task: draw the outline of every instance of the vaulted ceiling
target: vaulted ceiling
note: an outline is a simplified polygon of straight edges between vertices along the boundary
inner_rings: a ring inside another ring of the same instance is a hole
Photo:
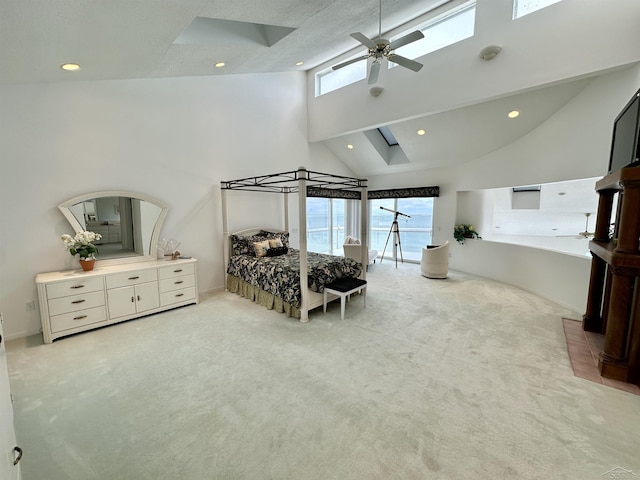
[[[305,71],[326,63],[347,52],[354,54],[364,49],[349,34],[356,31],[372,37],[378,32],[378,0],[112,0],[100,2],[81,0],[0,0],[0,84],[106,80]],[[464,106],[393,121],[389,126],[398,141],[404,161],[396,162],[395,152],[382,149],[373,138],[372,127],[353,133],[342,132],[323,140],[326,146],[356,173],[364,176],[460,164],[509,144],[545,121],[586,86],[593,74],[547,85],[532,85],[525,90]],[[421,15],[445,4],[457,4],[460,0],[382,0],[382,32],[390,31]],[[516,122],[510,121],[503,113],[515,104],[528,113]],[[502,33],[493,31],[480,36],[474,46],[479,51],[488,37],[500,39]],[[65,62],[79,63],[80,71],[70,73],[59,68]],[[430,133],[422,137],[415,134],[420,128]],[[367,85],[362,81],[362,95],[367,95]],[[225,62],[223,69],[214,67],[215,62]],[[354,145],[354,150],[346,152],[346,144]],[[510,0],[501,0],[508,11]],[[532,31],[531,39],[539,37]],[[511,45],[513,52],[520,47]]]
[[[0,0],[0,83],[11,83],[146,78],[292,71],[312,68],[358,45],[348,34],[359,30],[371,36],[378,30],[378,0],[112,0],[99,2],[83,0],[28,1]],[[442,0],[383,0],[383,31],[389,30],[447,1]],[[58,67],[67,61],[81,64],[81,70],[71,77]],[[213,64],[225,61],[225,67],[216,69]]]

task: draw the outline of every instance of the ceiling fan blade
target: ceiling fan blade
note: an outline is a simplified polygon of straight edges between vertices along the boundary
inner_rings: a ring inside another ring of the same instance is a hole
[[[365,55],[363,56],[348,60],[339,64],[333,66],[332,69],[334,71],[347,66],[349,65],[365,59],[369,58],[369,55]]]
[[[417,30],[404,36],[398,39],[391,42],[389,46],[391,50],[396,49],[413,42],[424,38],[424,34],[421,31]]]
[[[368,48],[372,49],[376,49],[377,46],[375,42],[370,39],[363,34],[359,32],[355,32],[357,33],[350,33],[351,37],[355,39],[361,43]]]
[[[377,60],[372,63],[371,68],[369,75],[368,82],[369,85],[375,84],[377,82],[380,70],[381,63]]]
[[[389,61],[391,61],[395,63],[411,70],[417,72],[424,66],[419,63],[409,59],[395,54],[392,54],[388,56]]]

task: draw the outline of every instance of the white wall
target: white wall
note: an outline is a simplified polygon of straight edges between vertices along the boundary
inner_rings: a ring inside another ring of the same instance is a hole
[[[301,165],[314,170],[350,174],[344,165],[322,146],[309,146],[306,136],[305,76],[301,73],[276,74],[6,86],[0,86],[0,142],[1,148],[0,197],[3,207],[0,222],[0,311],[4,314],[6,336],[10,338],[37,333],[40,328],[39,311],[26,311],[25,303],[38,300],[34,280],[38,272],[77,268],[77,262],[64,249],[59,236],[72,230],[57,208],[58,204],[72,197],[89,192],[118,189],[139,192],[157,198],[170,207],[161,237],[174,237],[182,242],[180,252],[198,258],[198,283],[201,291],[223,288],[224,275],[219,181],[296,169]],[[232,191],[229,196],[231,229],[282,222],[282,200],[279,195],[243,194]]]
[[[479,240],[470,241],[461,246],[453,240],[453,225],[463,222],[479,225],[487,214],[480,189],[535,184],[582,178],[604,176],[607,170],[613,120],[622,108],[640,86],[640,65],[595,78],[587,87],[544,123],[525,137],[497,151],[456,168],[447,169],[443,168],[418,172],[370,177],[371,189],[388,187],[440,185],[440,195],[435,202],[434,229],[434,245],[448,240],[452,243],[451,250],[450,268],[480,275],[524,288],[567,307],[580,314],[584,313],[589,279],[590,259],[522,246]],[[458,206],[458,195],[465,200]]]
[[[403,68],[394,68],[386,73],[384,94],[374,98],[369,94],[365,80],[316,98],[314,94],[314,74],[336,63],[338,59],[314,69],[308,77],[309,137],[311,141],[323,140],[354,132],[469,105],[552,84],[631,64],[640,60],[639,2],[635,0],[565,0],[516,20],[511,20],[513,0],[477,0],[475,34],[470,38],[431,53],[418,59],[424,66],[417,74]],[[499,56],[488,63],[477,56],[483,48],[493,44],[501,45],[503,49]],[[364,53],[360,46],[348,54]]]

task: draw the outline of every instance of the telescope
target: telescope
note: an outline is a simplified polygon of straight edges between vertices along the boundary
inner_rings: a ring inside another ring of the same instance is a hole
[[[406,217],[411,218],[409,215],[402,213],[398,211],[396,211],[380,206],[380,209],[382,209],[390,212],[395,214],[396,215],[401,215]]]

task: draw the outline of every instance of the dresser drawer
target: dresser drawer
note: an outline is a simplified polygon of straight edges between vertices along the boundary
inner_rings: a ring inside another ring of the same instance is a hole
[[[105,305],[100,307],[92,308],[50,317],[51,327],[52,333],[55,333],[70,329],[105,321],[107,318]]]
[[[160,302],[161,306],[165,306],[177,303],[195,299],[195,287],[186,288],[169,292],[161,293],[160,296]]]
[[[184,276],[171,278],[162,279],[159,283],[160,293],[168,292],[176,290],[195,286],[195,279],[193,275]]]
[[[194,264],[192,263],[173,265],[166,267],[160,267],[159,272],[160,279],[167,279],[177,277],[179,276],[192,275],[194,274]]]
[[[104,289],[104,282],[102,276],[97,276],[95,277],[89,277],[85,279],[80,279],[50,284],[46,285],[47,298],[50,299],[74,295],[82,294],[90,292],[100,291]]]
[[[157,280],[157,269],[148,269],[146,270],[141,270],[109,275],[106,278],[106,284],[108,289],[150,282]]]
[[[100,291],[78,295],[58,298],[49,300],[48,302],[49,312],[50,315],[57,315],[65,313],[72,312],[105,305],[105,295],[103,290]]]

